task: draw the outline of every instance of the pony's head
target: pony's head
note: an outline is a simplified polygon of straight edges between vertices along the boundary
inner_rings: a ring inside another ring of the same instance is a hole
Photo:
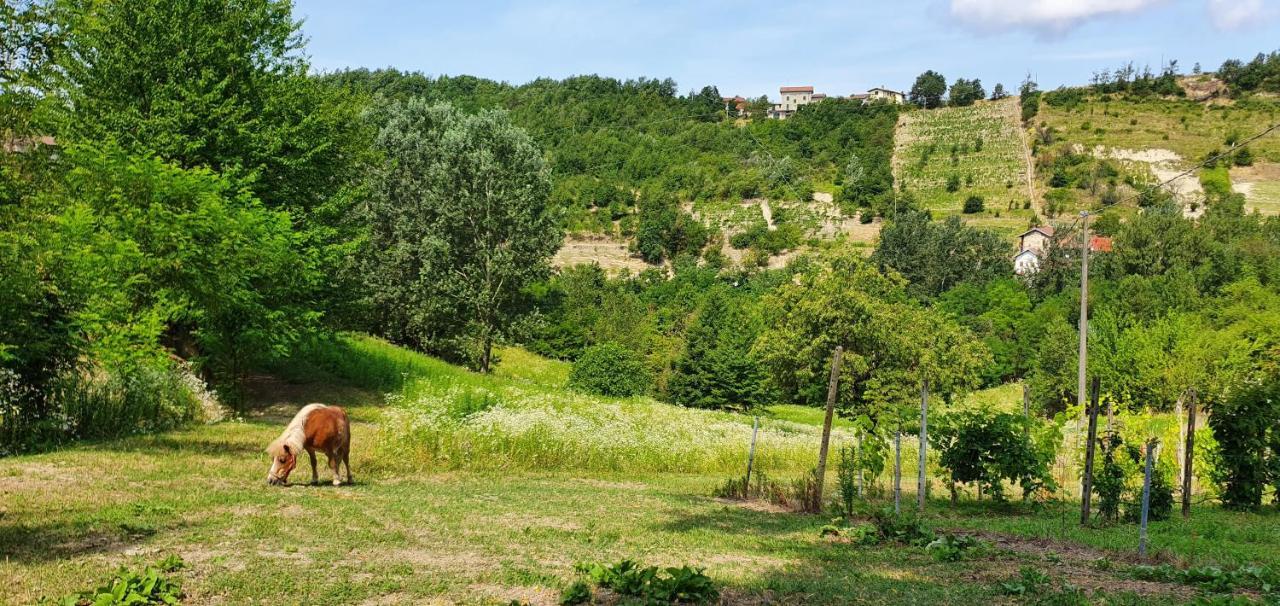
[[[272,458],[272,463],[267,478],[268,484],[273,485],[287,484],[288,476],[296,465],[296,452],[283,440],[278,440],[270,445],[267,449]]]

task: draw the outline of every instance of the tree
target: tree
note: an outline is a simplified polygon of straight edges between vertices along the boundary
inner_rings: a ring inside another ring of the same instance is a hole
[[[907,212],[888,222],[882,228],[878,245],[871,258],[883,268],[895,270],[908,279],[910,292],[922,298],[931,299],[959,284],[969,282],[981,283],[1011,273],[1008,243],[992,231],[965,225],[958,217],[952,216],[941,222],[933,222],[926,212]]]
[[[928,109],[936,108],[942,106],[942,98],[947,90],[946,81],[944,76],[932,70],[928,70],[917,77],[909,93],[909,98],[911,102],[923,108]]]
[[[991,96],[991,100],[1000,100],[1008,97],[1008,93],[1006,92],[1004,87],[1002,83],[997,83],[993,89]]]
[[[547,275],[549,257],[558,249],[562,237],[556,212],[549,204],[550,180],[540,152],[525,132],[512,125],[504,111],[486,110],[466,116],[449,105],[413,100],[389,106],[375,145],[389,160],[373,176],[367,215],[371,233],[364,269],[372,303],[386,315],[383,331],[396,339],[462,359],[487,372],[492,364],[492,346],[510,323],[522,287]]]
[[[675,362],[673,375],[668,386],[669,397],[678,404],[702,408],[725,408],[735,406],[748,406],[759,402],[764,375],[750,351],[755,339],[755,329],[741,302],[730,296],[727,287],[718,286],[706,299],[686,335],[685,351]]]
[[[838,250],[831,258],[820,260],[779,287],[763,300],[763,331],[752,349],[767,372],[766,382],[783,400],[817,405],[825,400],[831,353],[839,345],[845,349],[836,403],[845,417],[859,418],[868,432],[890,421],[902,421],[905,417],[903,407],[915,406],[921,380],[927,378],[937,394],[962,392],[976,381],[978,370],[988,361],[988,354],[974,336],[938,312],[919,306],[907,297],[902,277],[882,273],[854,249]]]
[[[222,0],[99,2],[92,0],[58,0],[58,26],[67,39],[60,59],[66,87],[55,92],[69,101],[70,109],[60,141],[116,141],[133,154],[153,153],[184,168],[207,168],[245,186],[269,208],[289,211],[298,230],[307,234],[296,243],[332,277],[320,292],[297,294],[349,317],[350,298],[358,289],[347,265],[353,242],[362,236],[348,220],[356,197],[353,186],[364,176],[371,130],[359,116],[363,99],[310,78],[299,27],[289,0],[251,0],[230,3]]]
[[[955,106],[968,106],[985,97],[985,91],[978,79],[969,80],[961,78],[954,81],[950,88],[949,97],[949,104]]]

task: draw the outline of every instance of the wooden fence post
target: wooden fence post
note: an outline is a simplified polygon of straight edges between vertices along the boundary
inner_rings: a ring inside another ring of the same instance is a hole
[[[1092,382],[1092,391],[1088,414],[1088,428],[1087,433],[1085,463],[1082,479],[1082,491],[1081,496],[1082,500],[1080,524],[1088,525],[1090,516],[1095,444],[1097,429],[1098,405],[1100,386],[1100,379],[1096,375]]]
[[[1153,461],[1153,453],[1158,443],[1158,439],[1152,438],[1147,443],[1144,478],[1141,506],[1139,546],[1139,557],[1145,559],[1147,546],[1147,532],[1150,501],[1151,481]]]
[[[744,485],[744,498],[750,498],[749,486],[753,468],[754,454],[756,445],[759,421],[759,417],[755,416],[753,422],[753,431],[749,451],[748,463]]]
[[[927,430],[928,402],[928,381],[926,377],[921,384],[921,410],[919,448],[918,491],[917,499],[919,512],[924,512],[927,489],[926,471],[927,459],[927,441],[928,437]]]
[[[1189,518],[1190,512],[1193,483],[1194,438],[1197,410],[1196,392],[1193,388],[1190,392],[1188,400],[1188,417],[1186,433],[1184,468],[1184,474],[1182,478],[1182,514],[1184,518]]]
[[[825,479],[825,472],[829,448],[829,443],[835,403],[837,392],[839,375],[843,350],[842,346],[837,346],[833,354],[822,436],[818,464],[815,474],[816,488],[815,504],[810,504],[816,508],[816,512],[821,510],[822,496]]]

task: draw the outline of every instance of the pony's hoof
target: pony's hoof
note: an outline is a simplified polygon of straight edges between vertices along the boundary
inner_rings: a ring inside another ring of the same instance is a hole
[[[336,487],[341,485],[341,481],[337,479],[334,479],[332,483],[334,487],[335,486]]]

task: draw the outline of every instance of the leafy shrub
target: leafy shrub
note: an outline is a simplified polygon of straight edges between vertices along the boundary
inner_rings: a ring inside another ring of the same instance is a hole
[[[895,513],[891,507],[871,512],[871,521],[882,541],[895,542],[916,546],[922,546],[927,545],[935,540],[936,536],[933,530],[914,514],[905,512]]]
[[[958,191],[960,187],[960,179],[958,175],[953,174],[948,177],[946,183],[946,191],[952,193]]]
[[[612,343],[605,343],[586,348],[581,356],[575,361],[569,376],[569,386],[580,391],[601,395],[617,397],[628,397],[647,393],[653,380],[640,355],[619,345]]]
[[[1248,147],[1243,147],[1233,155],[1233,161],[1236,166],[1252,166],[1254,159],[1252,153]]]
[[[1268,566],[1248,565],[1232,569],[1225,569],[1215,566],[1204,566],[1181,569],[1166,564],[1156,566],[1138,565],[1129,570],[1136,579],[1144,580],[1174,582],[1195,586],[1208,591],[1226,593],[1232,592],[1242,589],[1258,591],[1269,594],[1280,587],[1280,574]]]
[[[974,537],[967,535],[943,535],[926,546],[927,551],[931,553],[936,560],[946,562],[954,562],[963,560],[986,547],[986,543]]]
[[[852,516],[855,498],[857,497],[857,478],[859,469],[856,450],[851,446],[844,446],[839,449],[838,454],[836,472],[841,507],[845,516]]]
[[[1020,569],[1018,577],[1010,581],[1001,583],[1000,588],[1006,595],[1021,596],[1034,595],[1041,592],[1050,586],[1050,577],[1043,572],[1033,567],[1025,566]]]
[[[958,412],[939,417],[938,429],[934,434],[940,455],[940,464],[949,471],[953,482],[978,484],[997,500],[1004,500],[1004,480],[1019,482],[1025,499],[1040,488],[1053,485],[1049,470],[1052,453],[1039,450],[1029,437],[1027,421],[1021,414],[1004,413]]]
[[[720,595],[714,583],[700,568],[692,568],[687,565],[662,569],[650,566],[646,567],[630,559],[625,559],[613,565],[589,564],[579,563],[574,567],[594,585],[614,592],[621,596],[638,598],[645,604],[704,604],[716,601]],[[590,591],[584,584],[571,586],[575,599],[590,600]],[[561,603],[584,603],[580,602],[564,602],[570,597],[567,591]]]
[[[592,596],[590,587],[585,581],[577,580],[568,587],[562,594],[559,603],[562,606],[574,606],[590,602]]]
[[[177,582],[165,577],[164,574],[175,572],[185,567],[185,563],[177,555],[171,555],[153,566],[148,566],[140,573],[121,568],[114,578],[104,585],[93,591],[65,596],[56,602],[61,606],[111,606],[165,604],[178,604],[184,596],[180,586]]]
[[[968,214],[981,213],[984,209],[984,200],[981,196],[971,195],[964,201],[963,208],[963,213]]]
[[[1280,439],[1280,430],[1276,427],[1280,419],[1280,379],[1240,390],[1214,408],[1214,414],[1209,417],[1209,425],[1218,444],[1213,477],[1220,488],[1223,504],[1228,508],[1250,510],[1260,507],[1264,488],[1268,485],[1268,472],[1280,459],[1280,455],[1274,447]]]
[[[1098,496],[1098,513],[1104,520],[1115,521],[1118,517],[1126,483],[1127,472],[1117,457],[1123,446],[1123,439],[1113,431],[1101,437],[1098,444],[1101,457],[1101,463],[1093,481],[1093,488]]]

